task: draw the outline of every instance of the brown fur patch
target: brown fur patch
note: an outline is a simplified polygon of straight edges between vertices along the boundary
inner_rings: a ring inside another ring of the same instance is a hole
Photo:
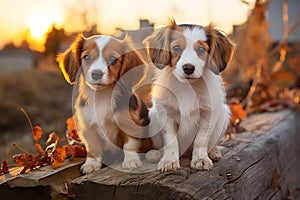
[[[135,123],[136,124],[140,126],[145,126],[149,124],[150,122],[149,116],[148,113],[148,109],[144,102],[134,94],[130,97],[129,104],[129,111],[131,118]]]
[[[183,51],[186,47],[186,41],[184,37],[182,28],[181,27],[177,27],[176,30],[175,29],[173,33],[172,31],[169,47],[170,45],[171,57],[171,63],[169,63],[171,67],[175,67],[177,62],[180,58]],[[179,50],[176,50],[175,47],[179,48]]]
[[[155,30],[153,34],[145,39],[146,44],[148,49],[148,52],[152,61],[156,66],[157,67],[161,69],[163,68],[170,63],[171,55],[169,47],[170,40],[169,36],[171,32],[169,29],[163,28],[159,28],[161,29]]]
[[[92,36],[91,38],[87,38],[83,45],[81,55],[80,53],[81,66],[84,72],[84,74],[86,74],[89,68],[92,64],[94,60],[96,60],[99,56],[99,48],[98,50],[97,45],[94,38]],[[90,55],[90,59],[91,60],[87,61],[83,58],[88,55],[89,57]]]
[[[118,40],[114,39],[113,39],[109,41],[109,42],[103,49],[103,50],[102,54],[105,59],[108,66],[108,68],[109,76],[110,81],[115,82],[119,79],[119,74],[122,67],[123,57],[122,55],[124,50],[124,47],[122,42]],[[115,63],[111,63],[111,62],[110,58],[114,57],[117,59]]]
[[[209,53],[211,57],[210,61],[208,64],[211,69],[211,70],[215,72],[215,71],[216,66],[219,72],[223,71],[226,67],[229,61],[231,60],[235,47],[234,43],[230,41],[230,39],[224,35],[219,31],[215,29],[213,24],[209,24],[208,26],[204,27],[204,29],[207,35],[208,39],[207,44],[208,42],[209,48]]]
[[[81,62],[80,57],[85,39],[82,34],[79,34],[75,40],[69,48],[63,53],[59,54],[56,60],[59,64],[60,70],[61,70],[66,81],[71,84],[74,84],[76,77],[76,75],[80,68],[81,64]]]

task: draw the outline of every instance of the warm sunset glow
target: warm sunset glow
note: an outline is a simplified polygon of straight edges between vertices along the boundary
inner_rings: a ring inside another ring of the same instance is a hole
[[[169,18],[173,18],[179,23],[192,23],[205,25],[212,21],[222,30],[226,33],[232,32],[232,25],[241,24],[247,19],[248,13],[251,6],[241,3],[241,0],[230,0],[226,1],[218,0],[190,0],[182,1],[178,0],[170,1],[153,0],[149,1],[143,0],[128,0],[124,1],[120,0],[46,0],[28,0],[24,1],[16,0],[10,0],[8,1],[3,1],[0,10],[0,29],[2,36],[0,39],[0,49],[5,43],[12,42],[17,45],[25,39],[34,50],[43,51],[43,42],[45,42],[47,33],[54,24],[56,28],[63,28],[67,32],[81,32],[90,28],[93,24],[97,24],[98,31],[104,34],[114,34],[117,27],[127,30],[137,29],[139,26],[139,19],[148,19],[155,24],[155,28],[165,24]],[[254,0],[244,0],[247,2],[254,2]]]
[[[30,35],[27,36],[26,40],[29,42],[30,46],[31,49],[42,52],[45,50],[44,45],[46,38],[46,34],[49,30],[51,26],[53,23],[50,18],[49,18],[41,16],[34,18],[30,19],[28,23],[29,31]]]
[[[54,15],[50,15],[46,13],[40,13],[37,15],[29,16],[28,18],[28,22],[27,22],[29,30],[30,35],[26,38],[29,43],[31,48],[33,49],[41,52],[45,50],[44,48],[44,44],[46,40],[46,35],[53,25],[57,26],[61,26],[62,22],[62,16],[58,14]]]
[[[47,20],[40,18],[36,18],[29,22],[29,27],[30,33],[33,37],[37,39],[41,39],[43,36],[48,30],[51,24],[49,23],[52,23],[48,20]]]

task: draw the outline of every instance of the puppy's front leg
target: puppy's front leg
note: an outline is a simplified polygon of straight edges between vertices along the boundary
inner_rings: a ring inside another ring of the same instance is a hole
[[[212,128],[213,123],[210,121],[211,117],[211,114],[207,112],[203,112],[205,113],[201,113],[201,117],[200,122],[199,129],[197,133],[196,137],[194,141],[193,152],[192,156],[191,167],[200,170],[209,170],[213,167],[213,163],[211,159],[209,158],[208,153],[208,145],[209,139],[212,133],[213,127]]]
[[[138,152],[141,145],[141,141],[137,138],[132,137],[127,135],[125,135],[125,142],[123,146],[124,154],[124,160],[122,164],[122,167],[131,170],[138,168],[142,166],[142,163],[139,156]]]
[[[168,171],[172,171],[176,170],[180,168],[179,157],[179,146],[177,136],[177,125],[174,120],[170,119],[167,119],[165,126],[165,130],[162,134],[164,144],[164,148],[163,146],[164,151],[163,156],[158,164],[158,170],[163,171],[161,172]]]
[[[82,141],[83,141],[86,147],[87,153],[87,157],[85,162],[81,167],[81,171],[85,174],[93,172],[93,171],[101,169],[102,165],[102,157],[103,153],[101,141],[102,143],[102,141],[99,135],[98,134],[96,127],[92,126],[90,127],[85,129],[81,131],[80,132],[80,137]]]

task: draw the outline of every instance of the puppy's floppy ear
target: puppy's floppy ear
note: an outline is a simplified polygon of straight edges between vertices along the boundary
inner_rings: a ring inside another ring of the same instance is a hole
[[[122,50],[123,50],[122,55],[122,60],[121,67],[118,74],[118,79],[122,81],[128,88],[132,88],[140,82],[144,77],[143,77],[145,73],[145,67],[141,67],[150,62],[148,61],[150,60],[144,60],[148,58],[147,53],[145,48],[137,47],[132,41],[131,37],[127,35],[126,36],[122,42],[121,40]]]
[[[210,57],[208,59],[208,63],[207,63],[212,71],[216,74],[224,70],[231,59],[235,48],[235,44],[226,36],[219,31],[215,29],[213,24],[209,24],[208,26],[204,27],[204,29],[206,32],[208,40],[209,48],[209,53]]]
[[[166,27],[155,30],[153,34],[149,36],[142,42],[146,44],[148,51],[148,52],[153,63],[155,64],[157,68],[161,69],[163,68],[171,62],[170,42],[170,38],[172,31],[176,25],[176,23],[174,20],[170,20],[169,25]]]
[[[81,34],[79,34],[76,39],[72,44],[64,53],[60,53],[57,58],[56,60],[59,64],[60,69],[63,74],[65,79],[68,83],[73,84],[75,83],[76,75],[79,70],[81,66],[81,58],[80,58],[83,46],[83,44],[85,40],[84,36]]]
[[[143,59],[148,57],[144,56],[146,55],[146,50],[143,48],[136,47],[133,42],[131,37],[128,35],[127,34],[122,42],[123,47],[122,64],[119,74],[119,78],[123,76],[123,74],[124,74],[133,68],[139,66],[144,65],[146,61]]]

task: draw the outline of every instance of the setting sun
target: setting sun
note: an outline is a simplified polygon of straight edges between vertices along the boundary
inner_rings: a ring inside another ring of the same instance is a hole
[[[44,45],[46,38],[46,34],[49,30],[53,22],[50,18],[42,15],[38,16],[40,17],[33,17],[28,20],[28,26],[30,35],[27,36],[27,41],[29,41],[30,45],[31,48],[38,51],[44,51]]]
[[[51,21],[48,19],[38,18],[36,18],[31,21],[30,21],[28,25],[31,36],[37,39],[41,39],[46,32],[47,32],[51,25]]]
[[[53,11],[51,16],[47,11],[43,13],[39,12],[35,12],[33,16],[28,16],[27,23],[29,34],[27,37],[27,41],[31,42],[30,43],[30,47],[35,50],[40,51],[44,51],[44,45],[46,38],[47,34],[50,30],[53,25],[57,26],[61,26],[62,22],[62,15],[60,14],[53,15]]]

